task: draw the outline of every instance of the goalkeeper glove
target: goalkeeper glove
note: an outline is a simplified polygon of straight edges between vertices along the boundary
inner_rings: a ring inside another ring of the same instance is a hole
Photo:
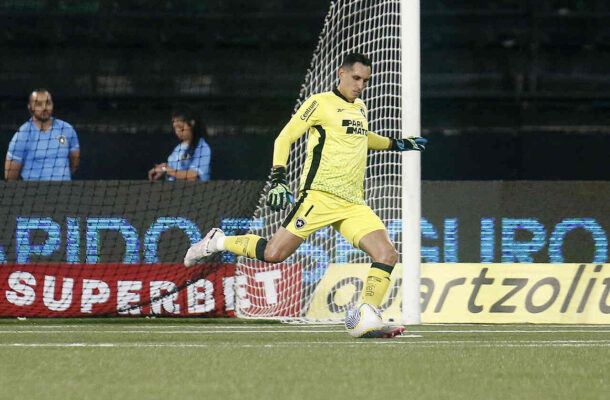
[[[272,184],[270,189],[267,194],[266,203],[273,211],[277,211],[285,209],[288,204],[294,204],[294,197],[287,184],[286,179],[286,170],[283,166],[272,170],[271,179]]]
[[[402,139],[392,139],[391,138],[392,142],[390,150],[402,151],[406,151],[413,150],[421,151],[425,150],[425,147],[427,143],[427,139],[420,137],[409,137]]]

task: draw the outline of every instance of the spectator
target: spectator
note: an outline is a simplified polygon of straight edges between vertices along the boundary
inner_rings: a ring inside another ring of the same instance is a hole
[[[206,141],[207,135],[206,128],[193,111],[186,107],[183,107],[176,110],[172,113],[172,121],[173,129],[175,134],[181,142],[174,149],[168,158],[167,163],[156,164],[148,173],[148,177],[150,181],[157,180],[165,176],[169,181],[182,180],[187,180],[191,181],[200,180],[210,180],[210,171],[211,149]]]
[[[30,94],[28,107],[31,117],[14,135],[9,145],[5,162],[5,179],[10,180],[20,179],[34,181],[61,181],[70,180],[78,167],[80,160],[80,149],[77,135],[73,127],[67,122],[52,117],[53,109],[53,102],[50,92],[45,89],[36,89]]]

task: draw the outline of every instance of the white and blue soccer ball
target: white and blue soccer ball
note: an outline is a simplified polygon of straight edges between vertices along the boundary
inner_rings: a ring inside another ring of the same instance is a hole
[[[375,307],[369,304],[363,303],[357,307],[351,308],[347,311],[345,318],[345,327],[350,335],[356,338],[376,338],[383,334],[382,328],[384,327],[380,311]]]

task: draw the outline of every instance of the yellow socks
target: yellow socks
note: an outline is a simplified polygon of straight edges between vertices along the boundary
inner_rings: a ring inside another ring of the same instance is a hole
[[[366,279],[363,293],[362,302],[370,304],[376,307],[380,307],[381,303],[390,283],[390,277],[393,267],[393,266],[380,263],[372,263],[369,273]]]
[[[264,253],[264,245],[266,245],[266,240],[257,235],[251,234],[235,236],[226,236],[224,243],[224,250],[227,250],[235,254],[255,259],[260,255],[261,250],[261,246]]]

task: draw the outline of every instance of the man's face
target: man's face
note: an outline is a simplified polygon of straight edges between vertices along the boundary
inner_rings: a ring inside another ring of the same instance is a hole
[[[30,97],[30,101],[28,107],[34,119],[41,122],[45,122],[49,120],[52,114],[53,110],[53,102],[51,96],[48,92],[33,92]]]
[[[340,81],[339,85],[341,93],[349,100],[352,101],[361,96],[364,89],[366,87],[371,76],[371,67],[366,66],[358,62],[353,64],[351,68],[347,67],[348,68],[341,67],[339,70],[339,77]]]

